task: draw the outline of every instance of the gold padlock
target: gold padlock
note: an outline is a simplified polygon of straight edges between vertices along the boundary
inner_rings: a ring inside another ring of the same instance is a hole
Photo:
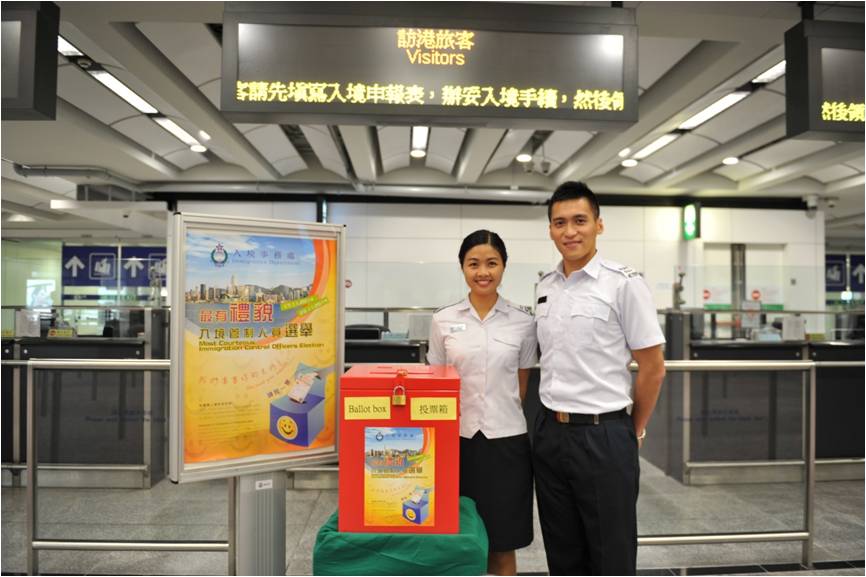
[[[405,389],[402,385],[398,385],[394,387],[392,394],[392,405],[399,406],[406,406],[406,398]]]

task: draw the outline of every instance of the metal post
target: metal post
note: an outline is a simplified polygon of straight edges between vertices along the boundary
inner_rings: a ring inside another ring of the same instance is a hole
[[[236,562],[237,564],[236,553],[237,533],[236,529],[237,513],[237,495],[238,477],[230,477],[227,479],[228,495],[228,575],[237,575]]]
[[[807,398],[808,402],[808,427],[806,433],[808,439],[807,444],[805,475],[805,502],[804,521],[805,529],[808,534],[807,540],[803,542],[802,564],[808,569],[812,569],[813,555],[814,527],[815,462],[816,390],[816,368],[814,364],[809,370],[809,385]]]
[[[686,479],[687,469],[686,465],[691,459],[691,378],[691,371],[683,372],[682,391],[682,409],[683,415],[682,438],[682,474],[680,475],[684,484],[690,481]],[[691,313],[685,313],[683,332],[683,360],[690,361],[691,317]]]
[[[144,371],[142,376],[143,380],[143,406],[142,416],[143,438],[143,463],[146,467],[142,484],[144,488],[151,488],[153,480],[152,447],[152,417],[153,413],[152,392],[152,371]],[[149,360],[152,356],[151,334],[152,326],[151,311],[149,307],[144,309],[144,358]]]
[[[26,491],[27,499],[26,513],[27,535],[27,561],[26,566],[28,575],[36,575],[38,571],[38,554],[34,547],[34,542],[37,537],[37,468],[38,450],[36,409],[36,401],[35,397],[36,391],[34,369],[32,365],[28,365],[27,372],[27,450],[26,458],[27,470],[27,487]]]
[[[21,455],[21,436],[20,432],[21,422],[21,369],[18,365],[13,368],[13,429],[12,433],[13,439],[13,463],[17,464],[22,462]],[[13,360],[20,360],[20,344],[16,342],[13,346]]]

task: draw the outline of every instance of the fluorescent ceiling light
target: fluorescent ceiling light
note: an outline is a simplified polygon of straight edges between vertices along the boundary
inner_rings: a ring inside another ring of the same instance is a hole
[[[424,158],[426,155],[426,151],[422,149],[412,149],[410,152],[410,156],[413,158]]]
[[[411,148],[418,150],[426,150],[429,131],[429,127],[425,126],[412,126],[411,143]]]
[[[173,121],[171,119],[164,117],[153,117],[154,121],[167,131],[183,142],[185,144],[189,146],[199,144],[198,141]]]
[[[781,61],[758,76],[753,79],[751,83],[763,84],[772,82],[786,73],[786,60]]]
[[[680,134],[676,133],[669,133],[658,138],[634,154],[634,159],[643,159],[647,157],[679,138]]]
[[[203,153],[207,151],[206,147],[198,143],[197,143],[190,145],[190,150],[193,152],[199,153]]]
[[[123,83],[107,71],[101,70],[87,71],[97,80],[129,104],[141,112],[147,114],[157,114],[159,111],[134,92]]]
[[[737,91],[726,95],[680,124],[678,128],[684,130],[690,130],[695,128],[737,103],[751,93],[747,91]]]
[[[722,160],[722,163],[725,165],[730,166],[738,164],[740,158],[732,156],[731,157],[727,157]]]
[[[634,167],[638,165],[638,161],[634,159],[626,159],[621,162],[621,166],[628,168]]]
[[[631,153],[631,148],[627,147],[619,151],[618,155],[619,157],[624,158],[628,157]]]
[[[16,213],[11,215],[7,218],[7,222],[34,222],[35,220],[32,216]]]
[[[57,40],[57,51],[61,54],[65,56],[83,56],[83,53],[81,52],[74,46],[62,37],[58,35]]]

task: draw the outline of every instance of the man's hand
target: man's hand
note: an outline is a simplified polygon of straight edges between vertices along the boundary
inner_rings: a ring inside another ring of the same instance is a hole
[[[643,349],[632,351],[632,355],[638,366],[638,370],[634,385],[634,402],[632,410],[632,417],[636,434],[640,437],[645,434],[646,428],[657,401],[661,385],[665,375],[664,359],[661,344]],[[638,443],[639,449],[643,443],[643,439],[639,438]]]

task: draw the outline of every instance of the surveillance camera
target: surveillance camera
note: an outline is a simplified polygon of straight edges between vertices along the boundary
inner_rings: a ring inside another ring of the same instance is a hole
[[[837,202],[837,198],[829,197],[831,198],[827,198],[826,203],[828,208],[832,209],[836,207]]]
[[[818,206],[818,195],[806,195],[803,200],[805,201],[806,205],[808,211],[813,212],[817,210]]]
[[[528,174],[533,172],[533,164],[532,162],[523,163],[523,171]]]
[[[122,215],[124,219],[128,219],[130,216],[130,211],[124,211],[122,214]]]
[[[547,175],[549,174],[551,168],[551,164],[549,161],[545,160],[541,162],[540,166],[542,174]]]

